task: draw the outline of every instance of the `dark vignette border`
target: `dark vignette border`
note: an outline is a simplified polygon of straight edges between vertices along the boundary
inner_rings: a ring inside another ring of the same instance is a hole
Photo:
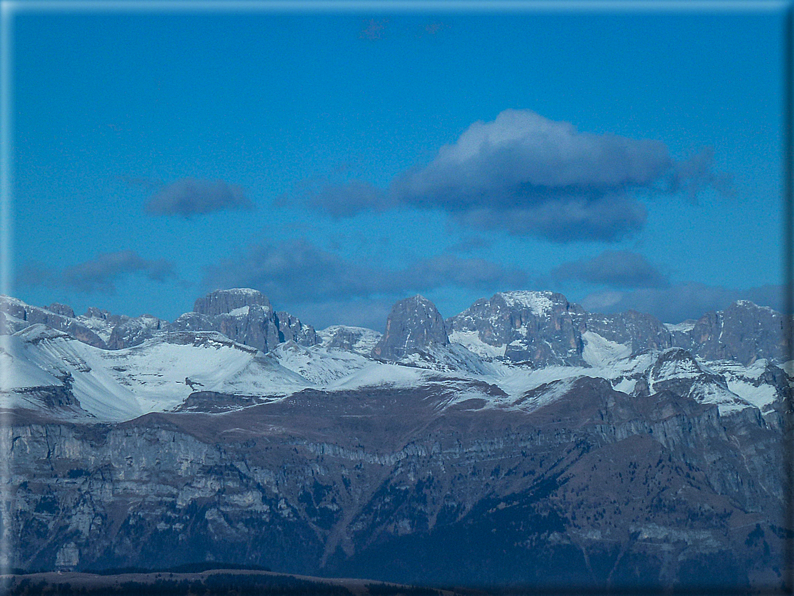
[[[784,304],[787,315],[784,319],[784,332],[788,340],[788,360],[794,359],[794,324],[792,320],[794,313],[794,107],[794,92],[792,88],[794,84],[794,3],[789,3],[785,13],[783,42],[783,79],[784,89],[782,94],[783,104],[782,108],[784,137],[783,158],[783,168],[784,188],[783,193],[784,211],[784,225],[783,236],[785,290]],[[794,526],[794,445],[792,441],[794,437],[794,400],[790,391],[786,397],[783,441],[786,490],[786,526],[790,531]],[[787,593],[794,594],[794,540],[789,533],[785,547],[785,561],[786,569],[785,580]]]
[[[610,594],[622,596],[640,596],[660,594],[703,594],[709,596],[736,596],[751,593],[759,596],[787,594],[794,595],[794,391],[789,391],[785,397],[783,444],[784,485],[786,490],[785,525],[788,532],[785,539],[784,590],[775,589],[757,590],[719,586],[680,587],[607,588],[526,586],[492,590],[483,589],[476,586],[445,588],[456,592],[482,595],[515,596],[526,594],[538,594],[546,596],[600,596]],[[794,361],[794,0],[789,0],[782,14],[782,90],[781,129],[783,133],[782,158],[783,190],[782,194],[783,212],[782,248],[784,253],[784,335],[787,340],[788,361]],[[2,32],[12,39],[4,41],[4,49],[13,54],[13,13],[16,7],[24,11],[25,1],[0,0],[2,7]],[[3,194],[0,207],[3,217],[0,244],[7,244],[13,232],[13,223],[9,203],[12,199],[11,179],[4,179],[3,184],[9,186]],[[4,109],[13,105],[12,90],[7,87],[12,75],[4,72],[2,93]],[[10,263],[2,263],[2,293],[10,293]],[[11,115],[3,113],[2,123],[4,140],[13,137]],[[8,171],[13,163],[13,146],[3,148],[3,169]],[[116,0],[127,5],[146,4],[152,11],[156,10],[156,3],[139,0]],[[624,7],[628,9],[639,4],[648,5],[642,0],[626,0]],[[3,67],[12,67],[13,55],[4,57]],[[1,507],[5,510],[8,496],[3,490]],[[60,12],[69,8],[52,3],[52,8]],[[232,3],[220,11],[234,11],[236,3]],[[388,0],[374,0],[388,10]],[[371,3],[364,0],[361,10],[371,8]],[[1,539],[0,548],[14,547]],[[665,0],[651,0],[651,4],[663,4]],[[94,10],[102,10],[104,3],[100,1]],[[312,12],[305,4],[301,2],[303,11]],[[621,11],[621,6],[615,2],[614,11]],[[0,596],[5,593],[5,587],[0,584]],[[499,11],[498,0],[492,10]],[[105,593],[106,589],[100,588],[96,593]],[[225,0],[214,0],[221,6]],[[3,419],[0,423],[4,428],[7,420]],[[462,6],[453,1],[451,7]],[[234,593],[250,593],[239,589]],[[484,6],[489,0],[479,0]],[[63,593],[57,589],[49,593]]]

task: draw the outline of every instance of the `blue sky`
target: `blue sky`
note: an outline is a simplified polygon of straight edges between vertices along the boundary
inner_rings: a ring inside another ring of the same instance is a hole
[[[595,311],[637,308],[674,323],[745,297],[780,308],[782,275],[782,12],[513,12],[392,12],[380,11],[204,13],[18,12],[14,15],[14,295],[32,304],[68,303],[81,313],[90,305],[133,316],[148,313],[170,320],[191,308],[195,298],[218,287],[251,286],[266,292],[275,306],[319,327],[338,322],[382,328],[391,302],[421,292],[448,317],[498,290],[551,288]]]

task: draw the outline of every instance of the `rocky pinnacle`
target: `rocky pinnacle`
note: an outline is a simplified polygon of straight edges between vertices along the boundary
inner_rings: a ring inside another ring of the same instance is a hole
[[[450,344],[443,318],[434,304],[419,294],[395,303],[387,319],[386,332],[373,349],[372,353],[373,357],[385,360],[398,360],[427,346],[438,345],[444,346]]]

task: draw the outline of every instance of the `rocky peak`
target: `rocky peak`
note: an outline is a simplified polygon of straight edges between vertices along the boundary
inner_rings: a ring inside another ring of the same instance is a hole
[[[567,299],[561,294],[548,291],[513,291],[497,293],[490,301],[498,305],[502,304],[507,309],[517,312],[525,312],[535,317],[541,317],[549,315],[555,308],[562,306],[567,307],[568,303]]]
[[[0,312],[7,316],[24,321],[26,318],[26,308],[30,308],[24,302],[10,296],[0,295]]]
[[[777,361],[784,361],[787,356],[788,343],[784,329],[784,316],[770,308],[759,306],[749,301],[742,300],[733,303],[723,311],[707,313],[694,324],[690,333],[690,348],[695,354],[707,360],[735,360],[747,365],[760,358],[764,358]]]
[[[94,307],[89,307],[83,315],[75,318],[91,328],[101,336],[106,341],[107,341],[114,327],[131,318],[126,315],[113,314],[107,310]]]
[[[702,374],[704,372],[699,364],[689,351],[679,348],[672,348],[662,352],[650,370],[650,378],[657,381],[675,377],[688,377]]]
[[[71,318],[75,318],[75,314],[73,309],[70,306],[55,302],[45,308],[49,311],[63,316]]]
[[[690,352],[681,348],[671,348],[662,352],[648,372],[646,385],[638,384],[636,395],[657,395],[667,392],[690,398],[699,403],[718,405],[720,415],[728,415],[747,408],[747,403],[729,390],[725,377],[707,367],[702,366]]]
[[[235,310],[245,307],[258,306],[267,311],[273,311],[268,298],[259,291],[247,288],[233,288],[235,289],[217,290],[212,292],[200,298],[195,301],[193,311],[197,313],[212,316],[230,313]]]
[[[83,317],[88,318],[95,318],[105,320],[110,312],[105,310],[94,307],[89,307],[84,314]]]
[[[92,330],[95,333],[105,342],[106,346],[112,334],[114,327],[123,321],[130,318],[124,315],[114,315],[107,311],[93,307],[89,307],[85,314],[75,317],[78,322]]]
[[[521,291],[498,293],[491,298],[478,300],[467,310],[448,320],[447,325],[453,335],[476,333],[479,341],[493,347],[505,346],[504,359],[516,362],[526,362],[536,366],[544,366],[552,364],[583,364],[582,354],[583,344],[581,335],[586,329],[584,320],[586,313],[581,306],[569,302],[562,294],[551,292]]]
[[[588,313],[586,319],[586,324],[588,331],[594,332],[610,341],[630,346],[632,353],[648,350],[661,350],[669,348],[675,345],[671,330],[657,319],[651,315],[631,310],[623,312],[607,315]]]
[[[300,345],[308,346],[315,345],[320,342],[317,336],[315,329],[309,325],[305,325],[296,317],[284,311],[276,312],[275,318],[278,331],[279,342],[293,341]]]
[[[97,347],[106,348],[105,341],[90,328],[74,317],[74,312],[70,307],[56,303],[47,308],[42,308],[29,305],[20,300],[8,297],[0,297],[0,310],[3,314],[2,325],[2,333],[14,333],[32,325],[41,324],[53,329],[66,333],[84,343]]]
[[[387,319],[386,332],[372,350],[372,356],[386,360],[398,360],[404,356],[429,346],[445,346],[449,344],[449,340],[443,318],[433,303],[419,295],[399,301],[395,303]]]
[[[167,325],[167,323],[151,315],[144,315],[134,318],[124,317],[114,326],[107,344],[109,349],[121,349],[141,344],[147,339],[152,337]]]
[[[281,343],[291,340],[305,346],[316,345],[319,341],[313,327],[304,324],[297,318],[285,312],[275,313],[268,298],[259,291],[245,288],[236,288],[225,290],[218,290],[196,300],[193,311],[180,316],[172,325],[174,329],[190,331],[216,331],[236,342],[267,352],[271,350]]]

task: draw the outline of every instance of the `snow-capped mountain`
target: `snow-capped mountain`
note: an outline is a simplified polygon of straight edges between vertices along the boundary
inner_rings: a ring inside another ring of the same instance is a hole
[[[583,347],[581,333],[585,330],[584,323],[585,311],[578,305],[569,303],[561,294],[550,292],[507,292],[495,294],[491,299],[480,299],[468,309],[447,321],[453,341],[458,340],[486,357],[491,353],[511,362],[526,363],[537,367],[551,365],[584,365],[581,355]]]
[[[83,343],[66,334],[36,323],[8,337],[3,347],[7,374],[3,380],[4,395],[15,405],[22,407],[41,407],[39,402],[24,398],[33,391],[44,392],[64,391],[89,415],[99,421],[131,420],[151,411],[169,411],[179,406],[196,390],[252,395],[284,395],[309,386],[308,382],[255,349],[233,342],[218,332],[165,332],[132,347],[115,350],[102,349]],[[76,412],[68,410],[70,416]]]
[[[492,385],[515,401],[542,384],[584,377],[607,379],[616,390],[631,394],[643,391],[653,394],[674,383],[677,392],[701,402],[718,404],[721,414],[753,406],[771,410],[786,373],[762,374],[780,361],[783,348],[780,314],[747,302],[736,303],[724,312],[708,314],[695,323],[668,327],[650,316],[632,311],[610,316],[592,314],[552,292],[506,292],[475,302],[468,310],[445,321],[430,300],[417,296],[396,302],[387,320],[385,335],[363,328],[336,326],[318,332],[288,313],[274,311],[267,297],[253,289],[215,291],[197,300],[193,310],[171,323],[149,316],[121,318],[93,308],[80,318],[62,304],[40,309],[6,297],[3,303],[4,328],[11,333],[4,354],[10,373],[5,380],[4,391],[7,396],[59,391],[97,420],[128,420],[152,411],[168,412],[180,407],[195,390],[240,396],[283,397],[304,389],[382,385],[395,382],[395,371],[406,369],[403,377],[418,385],[441,379],[478,381]],[[12,403],[37,407],[35,399],[17,399]],[[720,329],[725,343],[713,337]]]
[[[318,341],[315,331],[311,326],[305,326],[295,317],[285,312],[275,312],[266,296],[256,290],[246,289],[217,290],[202,298],[197,299],[192,312],[182,315],[170,326],[176,329],[187,330],[218,331],[235,341],[258,349],[264,352],[271,350],[281,343],[292,340],[302,345],[315,345]]]
[[[792,367],[779,313],[743,301],[694,321],[668,326],[643,313],[594,314],[552,292],[505,292],[482,300],[446,322],[432,303],[420,295],[397,302],[389,315],[385,332],[337,325],[319,331],[273,306],[259,291],[238,289],[214,292],[196,301],[193,311],[170,323],[150,316],[131,318],[93,309],[78,317],[65,304],[39,308],[5,297],[0,304],[0,399],[8,420],[6,456],[12,468],[14,565],[23,568],[90,568],[156,565],[165,548],[175,564],[212,559],[267,566],[282,571],[427,583],[553,585],[555,581],[600,587],[713,579],[764,587],[782,582],[783,524],[782,431],[791,399]]]

